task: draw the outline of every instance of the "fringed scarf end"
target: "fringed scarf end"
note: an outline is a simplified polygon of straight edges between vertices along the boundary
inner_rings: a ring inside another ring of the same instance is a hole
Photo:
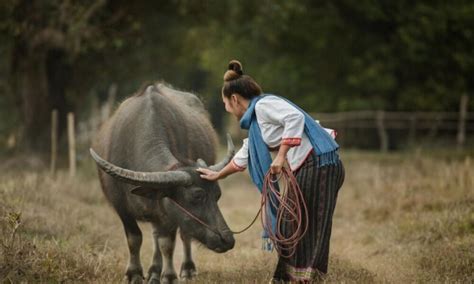
[[[339,161],[339,157],[337,149],[333,151],[332,151],[319,155],[318,156],[318,168],[321,167],[329,165],[333,165],[337,163]]]

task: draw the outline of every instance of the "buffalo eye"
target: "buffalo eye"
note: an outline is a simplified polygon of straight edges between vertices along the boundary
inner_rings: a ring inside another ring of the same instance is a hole
[[[202,203],[204,202],[206,198],[206,194],[205,190],[201,189],[197,189],[199,190],[195,190],[192,195],[192,202],[197,204]]]

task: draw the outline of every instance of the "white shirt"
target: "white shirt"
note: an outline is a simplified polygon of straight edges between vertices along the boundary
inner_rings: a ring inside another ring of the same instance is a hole
[[[283,99],[276,96],[265,96],[256,103],[255,110],[258,125],[259,125],[263,139],[269,148],[275,148],[282,144],[292,146],[287,154],[287,161],[291,170],[294,171],[298,169],[308,156],[313,148],[307,136],[304,132],[305,115]],[[248,164],[248,138],[243,140],[243,145],[233,158],[232,163],[234,167],[240,170],[244,170]]]

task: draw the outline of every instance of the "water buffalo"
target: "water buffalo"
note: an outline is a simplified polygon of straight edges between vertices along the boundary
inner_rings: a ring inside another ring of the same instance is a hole
[[[99,168],[99,177],[104,194],[115,210],[123,223],[128,244],[130,256],[126,274],[130,282],[139,283],[143,281],[143,272],[140,260],[140,249],[142,242],[142,233],[136,221],[145,221],[152,224],[155,247],[152,264],[148,271],[148,283],[166,283],[176,281],[177,275],[173,266],[173,254],[178,227],[184,248],[184,258],[180,272],[180,278],[190,278],[197,272],[191,256],[191,239],[195,239],[213,251],[221,253],[233,248],[235,241],[217,205],[221,192],[218,183],[203,180],[195,170],[199,167],[214,164],[217,137],[201,101],[193,94],[177,91],[162,84],[151,84],[123,102],[102,128],[91,149],[91,153]],[[234,154],[234,147],[229,136],[227,156],[221,162],[209,167],[218,170],[228,163]],[[181,206],[211,227],[206,228],[177,207]]]

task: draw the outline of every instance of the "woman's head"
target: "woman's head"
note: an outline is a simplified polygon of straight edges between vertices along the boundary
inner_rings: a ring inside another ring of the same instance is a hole
[[[222,89],[222,95],[226,110],[227,111],[233,114],[240,119],[246,109],[249,100],[262,94],[262,90],[252,77],[243,74],[241,62],[235,60],[229,61],[228,69],[224,75],[224,83]]]
[[[253,78],[247,75],[243,75],[242,66],[240,62],[236,60],[229,61],[228,69],[224,75],[224,83],[222,89],[222,95],[228,98],[233,94],[237,94],[241,95],[244,99],[251,99],[256,96],[261,95],[262,91],[261,87],[257,84]]]

